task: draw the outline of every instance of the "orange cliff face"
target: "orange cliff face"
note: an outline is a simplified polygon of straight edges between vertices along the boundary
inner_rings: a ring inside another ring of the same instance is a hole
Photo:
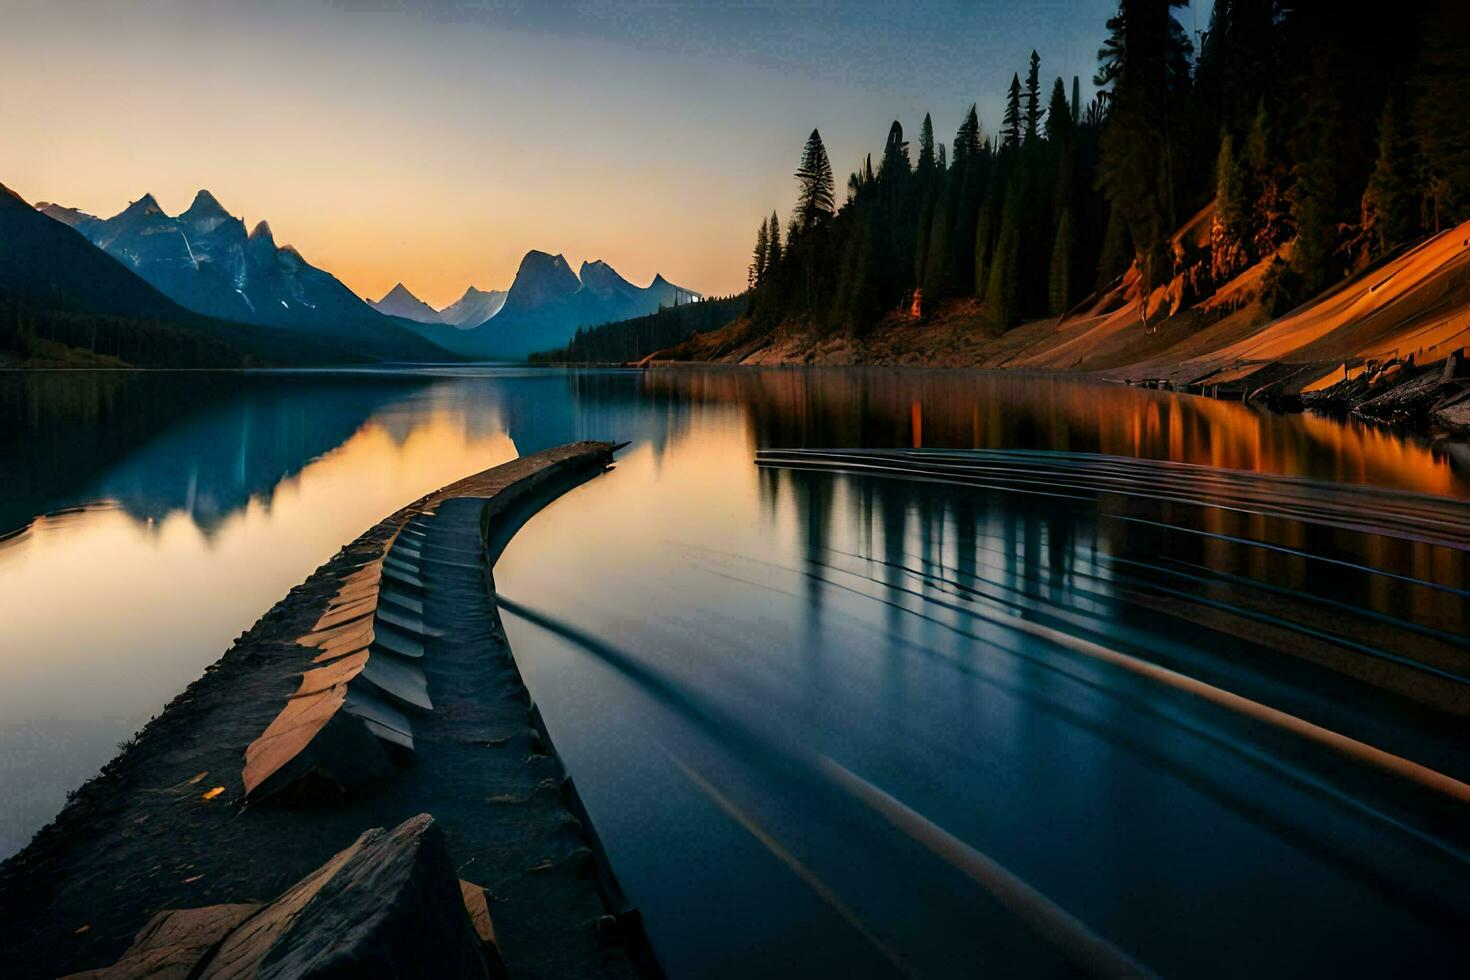
[[[1108,310],[1045,325],[1034,343],[1006,366],[1048,368],[1095,367],[1117,378],[1165,378],[1175,382],[1224,383],[1241,378],[1270,363],[1320,367],[1321,375],[1305,384],[1307,390],[1328,386],[1365,361],[1414,356],[1419,364],[1436,362],[1470,343],[1470,221],[1432,237],[1387,262],[1359,273],[1286,315],[1258,325],[1234,316],[1202,329],[1185,330],[1166,344],[1149,343],[1139,323],[1136,302],[1110,304]],[[1262,273],[1264,261],[1221,287],[1201,308],[1212,310],[1220,296],[1243,297],[1253,293]]]

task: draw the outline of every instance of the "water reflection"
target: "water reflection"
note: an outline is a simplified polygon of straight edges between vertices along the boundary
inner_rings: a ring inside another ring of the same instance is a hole
[[[1142,457],[1392,487],[1437,494],[1470,495],[1469,457],[1457,462],[1444,448],[1434,449],[1427,439],[1411,437],[1354,421],[1337,421],[1311,415],[1280,416],[1243,404],[1115,385],[1088,384],[1056,375],[880,369],[769,370],[711,369],[649,372],[642,387],[646,395],[699,405],[738,405],[747,421],[750,442],[761,447],[1039,448]]]
[[[1426,528],[1470,488],[1452,453],[1427,442],[1307,416],[1268,416],[1236,404],[1041,377],[881,370],[582,372],[465,369],[397,374],[0,376],[0,625],[0,855],[14,849],[111,750],[285,592],[358,532],[420,493],[517,454],[588,437],[631,441],[613,472],[552,505],[517,536],[496,572],[516,656],[666,965],[674,975],[1067,972],[1076,962],[1016,920],[1017,881],[1153,970],[1207,975],[1223,947],[1258,973],[1438,969],[1464,949],[1464,810],[1391,776],[1119,664],[1153,663],[1465,780],[1465,556],[1452,519]],[[918,479],[832,467],[753,464],[758,450],[804,448],[1047,450],[1022,466],[992,454]],[[1225,466],[1247,474],[1183,480],[1169,470],[1068,470],[1077,452]],[[1078,651],[1081,642],[1133,659],[1108,662]]]
[[[816,972],[1061,974],[1084,964],[1065,951],[1080,930],[1104,936],[1108,949],[1165,974],[1264,973],[1403,967],[1446,975],[1464,953],[1463,913],[1470,890],[1462,799],[1340,750],[1329,731],[1433,768],[1470,792],[1464,725],[1465,641],[1406,604],[1389,617],[1347,607],[1331,589],[1302,591],[1269,560],[1248,576],[1250,539],[1200,549],[1197,528],[1227,494],[1153,507],[1093,489],[1055,496],[1056,472],[1022,490],[784,466],[750,473],[734,455],[686,460],[678,449],[662,460],[633,451],[608,481],[580,489],[526,526],[495,571],[512,644],[630,891],[643,906],[661,955],[675,975],[790,974],[797,945],[821,957],[798,968]],[[1031,893],[1066,913],[1044,936],[1027,927]],[[1464,601],[1428,566],[1440,616]],[[1368,650],[1412,655],[1413,663],[1373,659]],[[1457,675],[1436,687],[1432,665]],[[1422,587],[1388,577],[1390,591]],[[1314,537],[1284,532],[1304,550]],[[1205,952],[1230,947],[1229,963]]]

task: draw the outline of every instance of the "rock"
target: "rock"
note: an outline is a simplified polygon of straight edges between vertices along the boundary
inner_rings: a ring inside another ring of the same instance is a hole
[[[111,967],[74,974],[65,980],[186,980],[200,963],[208,957],[222,939],[260,908],[257,903],[215,905],[201,908],[159,911],[137,935],[132,945],[120,960]]]
[[[1458,398],[1448,400],[1436,409],[1432,417],[1435,423],[1453,434],[1462,435],[1470,432],[1470,395],[1463,395]]]
[[[1442,383],[1450,383],[1462,378],[1470,377],[1470,366],[1467,362],[1465,348],[1462,347],[1449,354],[1445,360],[1440,379]]]
[[[428,814],[419,814],[389,832],[379,829],[365,831],[354,843],[229,934],[198,976],[203,980],[245,978],[481,978],[489,976],[485,952],[470,915],[442,835]]]
[[[243,779],[248,800],[259,801],[280,793],[293,797],[310,798],[343,793],[349,787],[386,778],[397,772],[379,741],[358,719],[339,710],[347,699],[347,684],[341,681],[330,688],[290,699],[286,707],[261,736],[247,748]]]
[[[482,886],[460,879],[461,896],[473,928],[482,945],[491,977],[504,978],[507,974],[499,953],[498,945],[488,907],[488,899]]]
[[[268,905],[238,904],[160,912],[146,925],[122,959],[109,968],[74,975],[70,980],[187,980],[282,980],[342,978],[418,978],[441,980],[473,980],[505,976],[482,887],[458,880],[442,834],[428,814],[419,814],[390,832],[373,828]]]

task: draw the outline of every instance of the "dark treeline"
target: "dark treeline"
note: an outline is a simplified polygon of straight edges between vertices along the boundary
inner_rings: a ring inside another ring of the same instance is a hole
[[[714,298],[662,308],[656,313],[586,329],[578,328],[567,348],[531,355],[532,362],[557,362],[619,364],[638,360],[645,355],[683,342],[697,333],[716,329],[744,315],[747,309],[748,292],[732,296]]]
[[[818,131],[813,130],[800,158],[797,205],[784,231],[775,213],[760,225],[750,272],[752,320],[761,325],[796,317],[820,328],[863,329],[890,312],[950,299],[979,299],[989,320],[1006,327],[1028,318],[1058,315],[1137,264],[1145,292],[1183,275],[1188,299],[1202,295],[1290,242],[1289,261],[1274,261],[1266,277],[1267,306],[1277,308],[1309,296],[1406,242],[1470,218],[1470,5],[1461,0],[1413,0],[1368,12],[1321,0],[1216,0],[1208,30],[1192,39],[1174,16],[1182,0],[1122,0],[1100,47],[1095,97],[1082,104],[1080,79],[1047,78],[1036,53],[1013,75],[999,130],[988,135],[972,106],[949,148],[938,142],[926,114],[914,146],[896,120],[877,159],[870,154],[847,179],[845,203],[837,204],[831,167]],[[1175,230],[1214,199],[1218,203],[1203,251],[1172,247]]]
[[[93,355],[116,358],[134,366],[200,367],[205,366],[247,366],[260,361],[228,343],[200,330],[185,329],[161,320],[66,311],[32,305],[9,298],[0,298],[0,350],[12,351],[22,360],[34,357],[43,359],[68,349]]]
[[[95,357],[114,358],[134,367],[200,368],[236,368],[293,365],[354,363],[368,359],[333,343],[286,330],[216,320],[179,310],[179,318],[117,315],[65,309],[52,304],[0,295],[0,352],[22,360],[67,360],[85,364]]]

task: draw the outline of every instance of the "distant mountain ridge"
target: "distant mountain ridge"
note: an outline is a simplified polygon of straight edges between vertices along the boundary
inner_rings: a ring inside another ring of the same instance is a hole
[[[442,322],[458,327],[473,327],[485,322],[498,313],[503,307],[507,294],[505,290],[480,290],[471,285],[459,300],[438,312]]]
[[[396,317],[427,325],[438,324],[467,328],[477,326],[495,315],[502,308],[507,294],[501,290],[480,290],[473,286],[468,287],[459,300],[439,310],[419,298],[400,282],[379,300],[368,300],[368,305],[386,316]]]
[[[361,299],[332,275],[311,265],[291,246],[277,246],[269,224],[262,220],[247,232],[244,220],[229,213],[209,190],[200,190],[186,211],[172,217],[147,193],[116,215],[106,219],[49,202],[36,205],[41,214],[70,226],[179,305],[205,316],[302,332],[352,343],[377,356],[429,360],[443,359],[444,350],[469,357],[523,359],[533,353],[565,346],[577,330],[651,314],[663,307],[699,300],[701,295],[656,275],[648,287],[635,286],[603,260],[587,261],[575,273],[562,255],[535,250],[527,252],[508,291],[467,289],[461,299],[439,311],[417,297],[401,282],[376,302]]]
[[[0,183],[0,352],[11,350],[25,358],[34,344],[50,344],[117,358],[134,365],[182,367],[263,365],[273,363],[338,363],[364,359],[361,349],[277,329],[217,320],[183,308],[69,225],[89,217],[57,208],[43,214]],[[63,211],[74,220],[63,223],[51,215]]]
[[[505,293],[498,310],[470,328],[447,331],[435,325],[424,325],[423,334],[449,349],[468,356],[525,360],[530,354],[565,346],[578,329],[646,315],[665,307],[702,299],[699,293],[673,284],[657,274],[648,287],[634,286],[603,260],[584,262],[578,272],[573,271],[563,255],[531,250],[524,256],[510,289]]]
[[[443,322],[438,311],[417,297],[400,282],[379,300],[369,300],[368,305],[384,315],[400,317],[423,323],[439,323]]]
[[[72,227],[176,303],[199,314],[224,320],[285,329],[350,343],[380,357],[439,360],[444,354],[409,328],[372,308],[332,275],[310,264],[294,247],[277,245],[268,222],[260,221],[247,233],[244,220],[230,214],[208,190],[200,190],[187,210],[176,216],[166,214],[151,194],[145,194],[114,217],[103,219],[75,209],[44,203],[37,206],[40,213]]]

